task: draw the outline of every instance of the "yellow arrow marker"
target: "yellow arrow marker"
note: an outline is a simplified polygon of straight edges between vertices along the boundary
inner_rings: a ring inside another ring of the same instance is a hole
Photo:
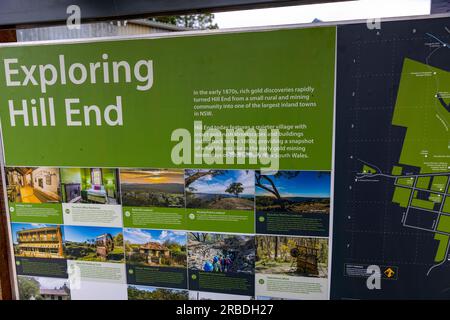
[[[389,278],[393,277],[395,273],[392,268],[388,267],[390,268],[387,268],[384,272],[385,275]]]

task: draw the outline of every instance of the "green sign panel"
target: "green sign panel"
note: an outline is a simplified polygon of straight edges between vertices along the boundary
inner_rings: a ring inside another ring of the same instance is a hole
[[[29,287],[44,289],[51,284],[66,299],[156,299],[161,293],[168,299],[223,299],[268,296],[284,298],[328,298],[327,271],[333,131],[336,27],[318,27],[309,29],[238,33],[222,33],[194,36],[14,46],[6,46],[0,50],[0,108],[9,212],[20,298],[31,299]],[[290,272],[289,253],[303,247],[320,256],[320,268],[310,269],[311,283]],[[286,291],[286,278],[281,270],[296,282],[296,292]]]

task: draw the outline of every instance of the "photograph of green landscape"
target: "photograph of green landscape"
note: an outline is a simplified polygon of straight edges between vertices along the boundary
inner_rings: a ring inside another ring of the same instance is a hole
[[[121,169],[120,174],[122,201],[124,206],[155,207],[167,207],[184,208],[185,204],[184,197],[184,170],[172,169]]]
[[[322,238],[292,237],[276,236],[256,236],[256,273],[284,275],[326,278],[328,275],[328,239]]]
[[[64,232],[65,236],[64,247],[67,260],[95,261],[100,262],[124,262],[124,250],[123,233],[121,228],[100,227],[80,226],[64,226]]]
[[[179,267],[186,268],[187,264],[186,241],[186,232],[159,230],[133,229],[124,229],[124,235],[126,259],[127,264],[146,266],[167,267]]]
[[[279,171],[273,175],[264,175],[259,171],[255,171],[256,201],[256,207],[257,211],[283,212],[290,213],[316,213],[329,214],[330,208],[330,189],[331,183],[330,176],[330,172],[318,171]]]
[[[186,208],[208,209],[231,210],[254,210],[254,172],[251,170],[224,170],[202,169],[185,169]]]
[[[189,269],[209,272],[226,273],[230,272],[235,273],[244,273],[253,274],[255,262],[255,248],[254,237],[250,236],[212,233],[188,233],[188,261]]]
[[[188,300],[189,296],[188,290],[173,289],[152,287],[144,286],[132,285],[128,285],[128,299],[131,300]]]

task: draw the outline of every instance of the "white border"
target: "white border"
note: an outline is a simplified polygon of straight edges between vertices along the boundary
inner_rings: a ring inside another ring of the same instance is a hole
[[[9,203],[7,195],[7,189],[5,167],[4,149],[2,133],[2,125],[0,120],[0,167],[2,177],[3,193],[3,198],[5,207],[5,211],[7,227],[6,226],[7,233],[7,237],[6,241],[9,245],[9,249],[7,253],[8,258],[10,263],[9,265],[10,279],[11,287],[12,299],[19,300],[18,279],[16,269],[15,259],[14,254],[13,238],[11,224],[9,207]]]
[[[333,237],[334,206],[335,172],[335,154],[336,132],[337,97],[337,56],[338,42],[338,31],[336,27],[335,40],[335,59],[334,82],[334,88],[333,111],[333,117],[332,140],[332,155],[331,172],[330,201],[329,224],[328,251],[328,295],[327,299],[331,301],[331,287],[332,269]]]

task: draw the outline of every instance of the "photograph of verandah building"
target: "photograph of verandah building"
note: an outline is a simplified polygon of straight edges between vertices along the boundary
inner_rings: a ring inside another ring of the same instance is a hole
[[[14,236],[14,248],[16,256],[43,258],[64,258],[63,241],[63,234],[60,226],[52,225],[44,225],[22,224],[12,223],[12,229]]]
[[[19,203],[45,203],[60,202],[60,184],[59,169],[55,168],[39,167],[35,168],[25,167],[7,167],[6,170],[7,192],[9,201]]]
[[[29,276],[18,276],[19,296],[20,300],[69,300],[71,299],[69,286],[68,279],[56,278],[52,278]]]

